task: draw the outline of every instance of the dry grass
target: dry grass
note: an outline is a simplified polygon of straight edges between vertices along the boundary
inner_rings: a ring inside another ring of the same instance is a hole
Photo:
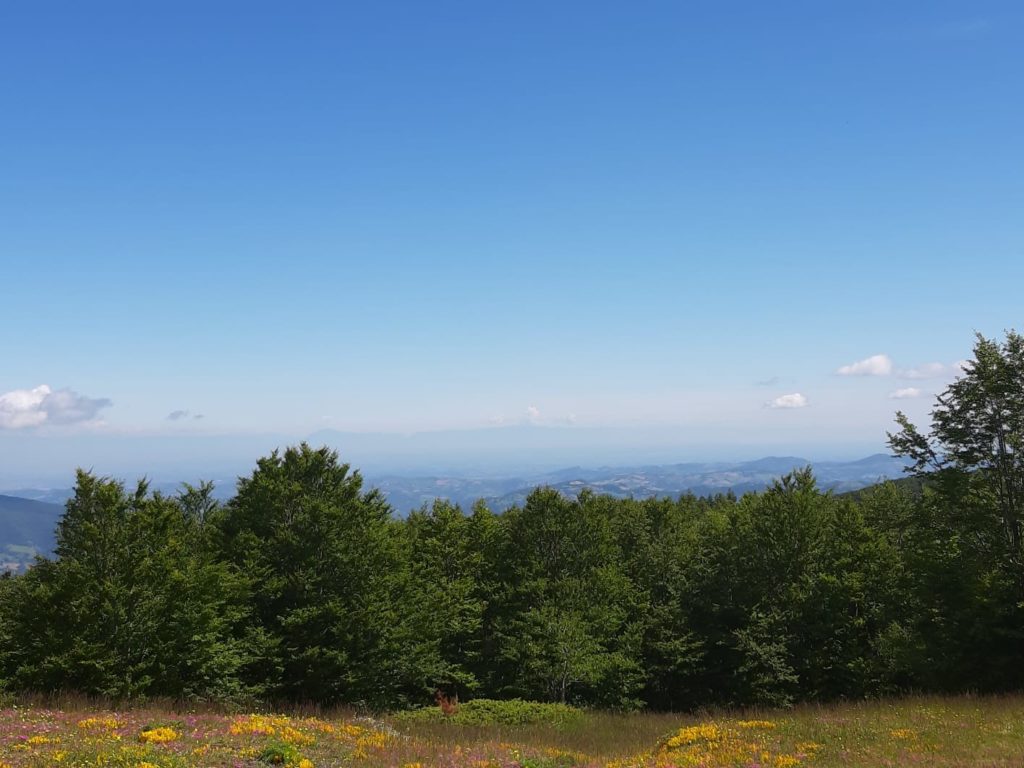
[[[117,712],[82,697],[19,703],[0,710],[0,766],[35,768],[50,766],[130,768],[240,768],[263,765],[275,755],[296,768],[348,766],[512,768],[627,767],[664,768],[682,766],[765,768],[877,768],[889,766],[927,766],[931,768],[1004,768],[1024,766],[1024,696],[999,697],[915,698],[892,701],[800,707],[792,710],[711,713],[703,717],[662,714],[621,715],[596,712],[564,725],[496,726],[457,726],[447,723],[402,723],[384,720],[360,720],[345,711],[285,716],[235,715],[212,708],[190,712],[163,705]]]

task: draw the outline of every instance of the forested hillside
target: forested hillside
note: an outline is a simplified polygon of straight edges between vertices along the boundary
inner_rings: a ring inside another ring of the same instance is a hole
[[[0,495],[0,570],[18,570],[25,567],[38,554],[50,555],[54,545],[54,533],[62,508],[58,505],[3,495]]]
[[[161,695],[186,698],[288,700],[390,707],[427,702],[436,689],[461,696],[519,697],[621,708],[689,709],[712,704],[769,705],[915,691],[1011,690],[1024,684],[1024,566],[1021,519],[1024,496],[1024,339],[1012,332],[1002,344],[979,338],[973,362],[939,399],[930,429],[922,432],[899,413],[891,448],[911,460],[924,488],[887,483],[853,497],[821,491],[810,469],[787,473],[763,493],[635,500],[583,492],[576,499],[539,487],[521,504],[499,514],[480,504],[467,511],[441,501],[402,520],[332,450],[301,445],[262,459],[224,505],[203,485],[173,497],[82,473],[58,527],[55,557],[0,583],[0,675],[9,690],[72,690],[118,697]]]

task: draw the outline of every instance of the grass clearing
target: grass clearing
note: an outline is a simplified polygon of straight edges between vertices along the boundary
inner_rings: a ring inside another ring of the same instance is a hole
[[[155,706],[118,711],[69,702],[64,708],[49,708],[38,703],[11,705],[0,710],[0,765],[4,768],[41,768],[47,766],[134,768],[240,768],[276,765],[304,768],[347,766],[418,768],[441,766],[448,768],[667,768],[671,766],[767,768],[819,767],[824,768],[875,768],[893,766],[1004,768],[1024,766],[1024,696],[999,697],[913,698],[890,701],[807,706],[781,711],[760,710],[713,712],[703,715],[585,713],[559,722],[520,724],[472,724],[407,717],[362,718],[346,711],[310,715],[225,714],[211,710],[190,712]]]

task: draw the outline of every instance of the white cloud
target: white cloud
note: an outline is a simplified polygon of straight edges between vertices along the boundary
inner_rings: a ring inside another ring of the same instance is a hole
[[[893,370],[893,363],[890,357],[884,354],[878,354],[848,365],[841,366],[836,372],[840,375],[853,376],[887,376],[891,374]]]
[[[529,405],[526,410],[526,420],[530,423],[535,424],[539,422],[541,414],[539,409],[533,405]]]
[[[51,394],[50,388],[44,385],[30,390],[13,390],[0,396],[0,428],[9,429],[16,429],[37,426],[45,422],[47,414],[41,409],[41,405],[45,398]]]
[[[922,394],[922,390],[915,387],[907,387],[898,389],[890,393],[889,397],[892,399],[911,399],[920,397]]]
[[[49,425],[65,425],[92,421],[96,419],[102,409],[112,405],[111,400],[104,398],[89,398],[66,388],[54,391],[49,386],[44,384],[29,390],[14,390],[0,395],[0,429],[21,429]]]
[[[808,406],[808,400],[802,393],[792,393],[780,396],[766,403],[767,407],[775,409],[793,409],[802,408]]]

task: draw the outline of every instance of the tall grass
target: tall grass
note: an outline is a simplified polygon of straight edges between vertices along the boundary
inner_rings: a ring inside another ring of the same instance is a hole
[[[324,710],[314,707],[291,707],[289,713],[240,715],[202,702],[137,702],[129,709],[95,698],[65,693],[8,700],[0,710],[0,767],[21,768],[148,765],[163,768],[259,768],[261,755],[288,755],[293,768],[328,768],[341,765],[372,768],[663,768],[678,766],[697,768],[881,768],[912,765],[933,768],[1019,768],[1024,765],[1024,696],[978,697],[914,697],[904,699],[800,706],[789,710],[711,711],[699,714],[622,714],[588,711],[549,722],[465,724],[454,718],[391,716],[377,719],[361,717],[351,710]]]

